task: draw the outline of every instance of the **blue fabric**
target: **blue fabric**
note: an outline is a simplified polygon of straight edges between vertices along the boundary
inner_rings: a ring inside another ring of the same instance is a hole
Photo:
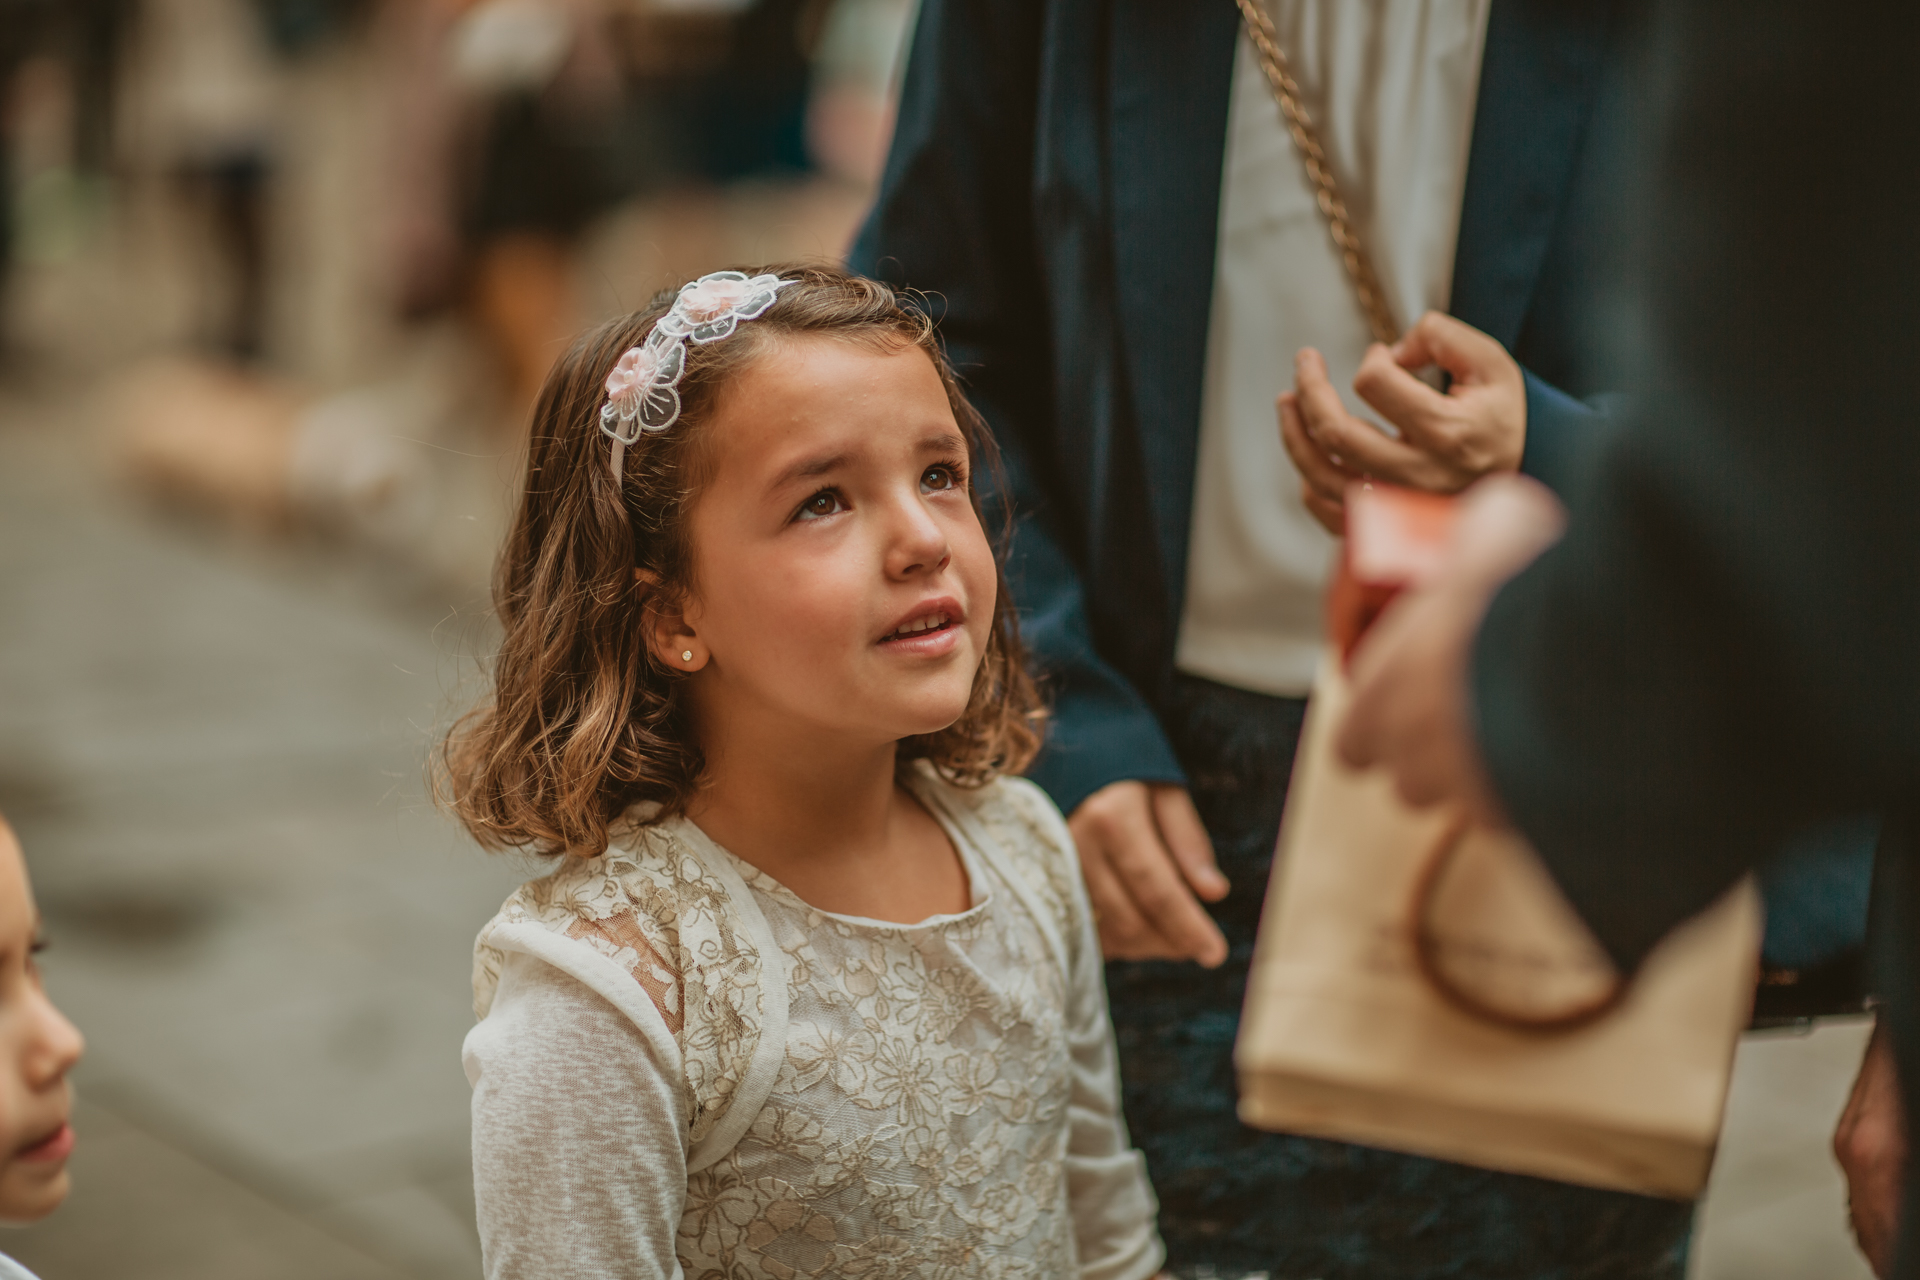
[[[1578,399],[1544,381],[1530,370],[1524,370],[1527,421],[1522,471],[1557,489],[1573,474],[1582,450],[1591,446],[1595,434],[1608,420],[1604,408]]]
[[[1781,853],[1760,867],[1759,880],[1765,906],[1764,960],[1769,967],[1806,970],[1865,946],[1876,851],[1882,825],[1878,816],[1868,814],[1827,821],[1796,836]]]

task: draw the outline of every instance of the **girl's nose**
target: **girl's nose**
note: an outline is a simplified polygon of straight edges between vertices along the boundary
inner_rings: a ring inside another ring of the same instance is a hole
[[[887,561],[888,576],[903,578],[943,568],[951,558],[951,546],[944,527],[917,494],[899,504],[890,534]]]
[[[78,1030],[42,992],[34,992],[32,1036],[23,1066],[29,1084],[37,1090],[56,1084],[77,1064],[84,1050],[84,1039]]]

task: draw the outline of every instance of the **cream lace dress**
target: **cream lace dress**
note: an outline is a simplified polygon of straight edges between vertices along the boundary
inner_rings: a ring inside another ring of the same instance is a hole
[[[659,824],[595,860],[574,860],[518,891],[480,935],[476,951],[476,1026],[466,1039],[479,1228],[489,1280],[687,1277],[691,1280],[788,1280],[793,1277],[1144,1280],[1162,1263],[1151,1190],[1118,1111],[1118,1083],[1098,946],[1070,838],[1053,804],[1029,782],[1007,779],[970,792],[921,772],[913,788],[959,849],[972,888],[970,909],[907,926],[818,911],[681,820]]]

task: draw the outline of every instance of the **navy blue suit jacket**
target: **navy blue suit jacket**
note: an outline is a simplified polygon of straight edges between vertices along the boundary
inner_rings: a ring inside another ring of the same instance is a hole
[[[950,353],[1005,452],[1017,522],[1008,580],[1055,712],[1048,746],[1032,773],[1065,811],[1117,779],[1184,780],[1154,711],[1169,695],[1182,606],[1237,13],[1234,0],[924,0],[878,202],[851,255],[855,270],[927,293]],[[1455,266],[1453,313],[1505,343],[1527,370],[1527,470],[1552,484],[1596,418],[1597,374],[1584,357],[1587,303],[1597,292],[1607,177],[1599,145],[1618,92],[1610,0],[1494,0],[1487,33]]]

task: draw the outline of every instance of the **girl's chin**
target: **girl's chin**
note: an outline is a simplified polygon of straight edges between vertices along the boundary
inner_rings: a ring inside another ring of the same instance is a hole
[[[957,708],[949,712],[944,709],[931,711],[926,714],[900,717],[895,723],[895,731],[890,735],[898,740],[930,736],[948,729],[960,719],[965,712],[967,706],[963,700]]]
[[[64,1163],[43,1168],[37,1168],[15,1162],[0,1173],[0,1223],[23,1224],[37,1221],[57,1209],[67,1197],[71,1184],[70,1174]]]

